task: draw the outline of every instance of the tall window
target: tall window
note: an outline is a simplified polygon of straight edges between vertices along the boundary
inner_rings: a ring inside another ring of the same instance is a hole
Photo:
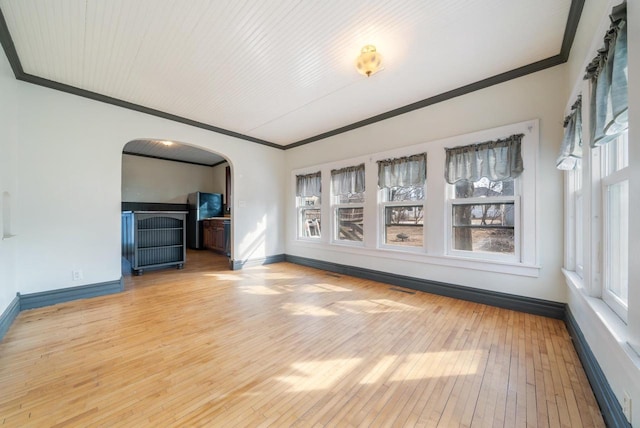
[[[602,260],[603,267],[602,298],[621,318],[626,319],[628,300],[628,267],[629,181],[628,152],[628,87],[626,1],[613,9],[611,16],[611,26],[604,38],[604,46],[587,68],[585,77],[590,83],[589,107],[590,111],[589,125],[592,149],[595,154],[600,150],[601,160],[598,172],[598,162],[593,158],[590,174],[594,178],[600,177],[600,189],[595,188],[591,191],[602,191],[601,206],[595,206],[593,210],[602,216]],[[589,245],[599,245],[592,241]]]
[[[321,173],[318,172],[310,174],[296,176],[296,203],[298,214],[297,218],[298,234],[298,238],[320,238],[321,234],[321,211],[320,207],[321,199]]]
[[[364,212],[365,190],[365,164],[348,167],[331,171],[332,191],[332,210],[334,218],[334,240],[342,242],[363,242],[364,234]]]
[[[628,302],[628,289],[629,255],[628,251],[629,239],[629,178],[628,155],[628,133],[624,132],[615,139],[602,148],[602,174],[601,181],[603,200],[603,207],[604,281],[603,298],[616,312],[625,318]]]
[[[405,157],[378,161],[378,185],[380,189],[379,197],[382,222],[382,242],[387,245],[406,247],[424,247],[424,211],[426,168],[426,153]]]
[[[523,166],[520,147],[523,134],[518,134],[504,139],[450,149],[446,149],[446,167],[445,178],[450,185],[448,206],[450,222],[449,233],[449,253],[483,258],[519,260],[520,226],[519,201],[517,193],[517,177],[523,172]]]

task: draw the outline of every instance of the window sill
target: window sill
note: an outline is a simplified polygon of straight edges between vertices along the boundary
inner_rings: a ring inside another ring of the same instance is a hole
[[[582,280],[575,272],[562,269],[567,285],[587,306],[591,311],[591,315],[596,317],[599,321],[635,364],[640,369],[640,357],[628,343],[628,327],[622,320],[601,298],[589,296]]]
[[[421,252],[392,249],[386,247],[377,249],[366,248],[358,246],[339,244],[330,244],[319,241],[311,242],[307,240],[294,240],[292,246],[297,247],[343,253],[348,253],[386,259],[391,259],[412,262],[459,268],[530,277],[539,277],[540,271],[540,266],[519,263],[463,257],[459,256],[443,255],[434,255]]]

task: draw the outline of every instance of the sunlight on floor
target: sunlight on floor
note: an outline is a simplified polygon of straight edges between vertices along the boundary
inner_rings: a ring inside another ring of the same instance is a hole
[[[280,381],[291,385],[291,392],[320,390],[324,390],[331,387],[345,375],[351,371],[362,362],[362,358],[348,358],[346,359],[338,359],[323,361],[317,361],[299,362],[293,363],[291,367],[299,374],[293,374],[289,376],[284,376],[275,378]]]
[[[402,363],[390,378],[391,381],[396,381],[417,380],[438,377],[472,375],[477,373],[478,365],[479,361],[483,360],[482,354],[486,352],[482,350],[462,350],[458,351],[446,351],[422,353],[415,353],[403,356],[404,361]]]
[[[400,303],[385,299],[376,299],[372,300],[350,300],[352,301],[345,300],[336,302],[332,307],[337,308],[349,313],[365,313],[370,314],[415,311],[421,311],[422,309],[409,305]]]
[[[213,277],[221,281],[241,281],[246,279],[247,278],[242,275],[236,274],[211,274],[209,273],[202,276]]]
[[[292,315],[306,315],[322,317],[333,316],[337,316],[337,313],[324,308],[313,305],[298,303],[285,303],[282,307],[283,310],[288,311]]]

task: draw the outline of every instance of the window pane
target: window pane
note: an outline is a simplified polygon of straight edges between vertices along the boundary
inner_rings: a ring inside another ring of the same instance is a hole
[[[321,236],[320,223],[320,209],[300,209],[300,224],[301,228],[300,235],[304,237],[309,237],[318,238]]]
[[[576,195],[575,202],[575,251],[576,267],[576,271],[582,278],[583,256],[583,232],[583,201],[582,194],[580,193]]]
[[[363,240],[363,207],[357,208],[339,208],[336,210],[337,220],[337,239],[340,240],[362,242]]]
[[[299,196],[298,199],[298,206],[311,206],[320,205],[321,200],[320,197],[314,196],[302,197],[304,196]]]
[[[394,207],[385,207],[385,244],[418,247],[423,247],[423,206],[398,206]]]
[[[616,139],[607,144],[604,148],[605,152],[605,175],[611,174],[628,166],[628,132],[625,132]]]
[[[607,274],[606,288],[626,304],[628,297],[628,222],[629,218],[628,213],[628,181],[623,181],[612,185],[608,187],[607,198],[607,204],[606,245],[607,250],[605,267]]]
[[[502,196],[514,196],[514,180],[510,179],[499,181],[492,181],[487,178],[483,178],[475,182],[471,182],[461,181],[455,184],[455,198],[489,197]]]
[[[337,199],[339,204],[352,203],[363,203],[365,199],[364,196],[364,192],[361,192],[357,193],[352,193],[337,195]]]
[[[457,250],[488,252],[507,254],[515,254],[514,228],[515,218],[514,203],[503,203],[501,204],[459,204],[453,205],[453,248]]]
[[[410,186],[408,187],[397,187],[384,189],[386,194],[384,198],[386,202],[395,201],[419,201],[424,200],[424,186],[414,187]]]

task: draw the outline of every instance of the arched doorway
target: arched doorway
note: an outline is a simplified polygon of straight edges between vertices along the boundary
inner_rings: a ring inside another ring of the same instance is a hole
[[[219,270],[228,269],[233,250],[231,207],[232,176],[230,160],[223,155],[184,143],[171,140],[148,138],[129,141],[123,148],[122,161],[122,233],[123,275],[131,273],[141,274],[147,271],[157,271],[173,267],[181,268],[194,264]]]

